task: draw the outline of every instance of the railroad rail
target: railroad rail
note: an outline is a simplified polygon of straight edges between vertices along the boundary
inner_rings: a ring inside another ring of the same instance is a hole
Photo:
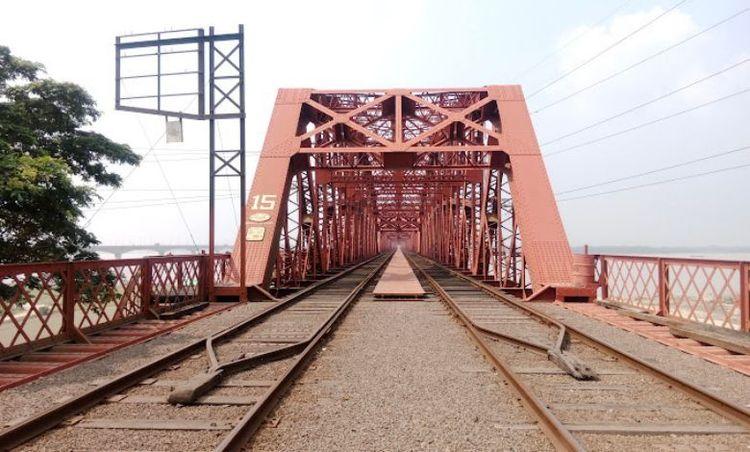
[[[125,259],[0,265],[0,391],[19,385],[179,328],[193,321],[229,308],[232,304],[208,304],[209,279],[219,285],[234,273],[230,254],[216,256],[212,266],[207,255],[187,255]]]
[[[482,283],[421,256],[411,255],[409,259],[414,267],[459,318],[485,355],[520,395],[523,403],[538,419],[539,425],[558,450],[582,450],[609,441],[632,448],[652,448],[660,434],[670,445],[679,437],[690,438],[690,445],[711,448],[714,435],[729,435],[730,444],[745,445],[750,437],[750,413],[747,409],[704,390],[651,364],[541,313],[498,289]],[[586,378],[578,377],[548,350],[555,350],[588,372]],[[552,360],[559,368],[549,366]]]
[[[180,445],[221,450],[241,450],[294,379],[305,366],[322,340],[334,327],[344,312],[383,267],[390,255],[381,254],[328,278],[324,279],[217,333],[153,360],[147,364],[104,383],[91,390],[0,432],[2,449],[16,447],[36,437],[32,447],[55,447],[61,444],[73,444],[83,433],[107,429],[106,439],[99,439],[99,448],[158,448],[160,442],[174,448]],[[148,431],[147,437],[137,435],[138,431]]]

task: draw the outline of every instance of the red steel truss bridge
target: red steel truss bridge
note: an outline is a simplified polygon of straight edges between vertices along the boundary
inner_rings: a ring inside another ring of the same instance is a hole
[[[556,450],[586,450],[590,435],[618,442],[622,435],[637,435],[640,447],[651,446],[653,437],[700,440],[699,446],[710,445],[714,434],[739,445],[750,433],[750,413],[747,408],[568,322],[545,314],[531,301],[556,300],[567,309],[699,357],[745,375],[750,375],[750,266],[749,262],[608,255],[574,255],[568,243],[520,85],[474,88],[319,91],[308,89],[280,89],[232,254],[169,256],[94,261],[0,265],[0,390],[12,388],[129,345],[139,343],[215,313],[226,325],[205,337],[188,336],[179,347],[38,412],[0,426],[0,448],[31,442],[31,447],[56,448],[98,435],[116,448],[177,448],[181,441],[202,449],[243,450],[267,424],[274,428],[281,418],[269,416],[356,300],[379,303],[442,300],[510,390],[503,400],[518,401],[535,422],[502,427],[542,432]],[[600,410],[616,411],[624,408],[647,412],[603,422]],[[630,403],[644,394],[666,394],[680,403],[665,407],[656,399]],[[615,403],[591,403],[587,390],[607,392]],[[247,299],[268,303],[222,305],[214,301]],[[575,392],[577,403],[550,403]],[[679,417],[675,422],[653,423],[650,418]],[[518,355],[524,356],[525,368],[509,364]],[[696,407],[702,407],[702,419],[690,418]],[[184,417],[195,407],[200,418]],[[612,376],[623,379],[619,384],[606,383]]]
[[[577,297],[589,294],[588,288],[573,283],[574,263],[520,86],[512,85],[477,88],[320,91],[305,89],[280,89],[247,205],[247,237],[238,237],[233,258],[238,266],[240,242],[247,240],[247,285],[265,289],[296,287],[333,267],[365,258],[398,244],[473,275],[491,280],[501,287],[526,293],[533,298]],[[227,293],[232,283],[217,288],[218,293]]]

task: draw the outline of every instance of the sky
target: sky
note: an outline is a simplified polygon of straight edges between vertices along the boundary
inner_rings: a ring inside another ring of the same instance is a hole
[[[522,84],[571,245],[672,246],[746,246],[750,220],[747,196],[750,186],[750,149],[728,152],[749,145],[750,84],[750,10],[679,45],[675,44],[749,7],[746,0],[678,0],[460,1],[427,0],[227,2],[161,1],[95,2],[71,1],[9,2],[0,16],[0,44],[8,46],[15,55],[43,63],[50,78],[78,83],[92,94],[103,114],[91,127],[147,156],[137,169],[113,167],[125,178],[123,186],[113,194],[103,188],[99,193],[107,202],[89,211],[83,223],[105,244],[207,244],[208,124],[186,120],[184,144],[164,143],[164,118],[114,110],[114,38],[122,34],[214,26],[218,32],[233,32],[240,23],[245,25],[248,174],[253,175],[278,87],[329,89],[407,87],[464,87],[504,84]],[[232,243],[237,230],[238,185],[223,180],[219,185],[217,243]],[[629,177],[706,157],[712,158],[638,177]],[[583,89],[634,64],[638,65],[588,89]],[[228,141],[233,130],[222,132]],[[599,185],[617,178],[627,180]]]

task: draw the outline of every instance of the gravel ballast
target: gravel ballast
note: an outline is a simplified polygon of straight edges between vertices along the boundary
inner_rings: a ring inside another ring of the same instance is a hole
[[[158,336],[145,342],[118,350],[99,358],[5,391],[0,392],[0,428],[16,422],[49,408],[68,398],[77,396],[93,388],[94,385],[145,364],[161,355],[175,350],[209,334],[219,331],[239,321],[243,318],[270,305],[264,302],[239,305],[211,316],[198,320],[170,333]]]
[[[272,416],[277,421],[261,428],[249,446],[254,450],[548,450],[552,447],[541,431],[533,426],[534,420],[517,400],[517,396],[495,373],[458,323],[449,316],[441,302],[377,302],[364,298],[351,309],[331,340],[320,352],[309,368],[288,393]]]
[[[750,377],[714,364],[695,356],[642,337],[635,334],[582,315],[555,304],[538,302],[531,304],[534,308],[566,323],[605,342],[632,354],[661,369],[674,374],[713,393],[735,402],[750,409]]]

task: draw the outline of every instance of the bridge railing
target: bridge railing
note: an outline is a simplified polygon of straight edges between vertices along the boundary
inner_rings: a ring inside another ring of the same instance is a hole
[[[231,258],[228,254],[215,256],[214,271],[209,271],[208,255],[165,256],[129,259],[0,265],[0,357],[6,356],[68,340],[84,340],[85,335],[122,323],[149,316],[187,304],[208,299],[207,278],[224,279],[229,275]],[[217,272],[216,268],[227,270]]]
[[[670,317],[742,331],[750,331],[750,262],[683,258],[607,255],[596,255],[597,280],[600,287],[600,298],[632,306],[660,316]]]

